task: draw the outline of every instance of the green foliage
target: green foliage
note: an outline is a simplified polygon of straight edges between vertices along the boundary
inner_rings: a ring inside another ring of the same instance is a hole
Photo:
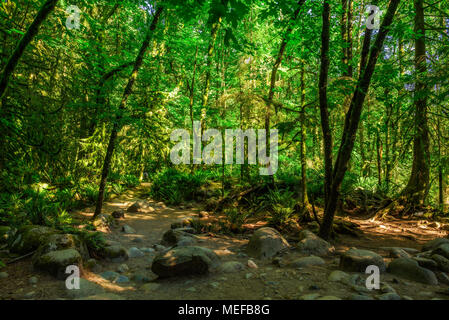
[[[276,227],[282,227],[286,225],[287,225],[288,221],[293,218],[294,212],[293,208],[289,207],[285,207],[279,204],[275,204],[272,208],[270,217],[268,218],[268,222],[271,226]]]
[[[198,171],[193,174],[178,171],[174,169],[168,169],[155,176],[150,192],[150,196],[158,200],[162,200],[172,205],[178,204],[184,201],[188,201],[195,200],[199,192],[200,187],[204,185],[210,175],[202,172]]]

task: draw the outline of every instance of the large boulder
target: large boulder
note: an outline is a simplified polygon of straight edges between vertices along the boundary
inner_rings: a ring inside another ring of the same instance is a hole
[[[269,227],[265,227],[259,229],[255,231],[248,244],[247,249],[248,254],[253,257],[259,259],[266,259],[271,258],[276,255],[280,252],[284,250],[290,248],[288,243],[277,230]]]
[[[220,264],[220,259],[212,250],[205,248],[193,246],[186,246],[184,247],[178,247],[156,256],[153,261],[151,270],[160,277],[166,277],[181,276],[195,274],[204,274],[210,271],[217,269]]]
[[[412,259],[406,258],[400,258],[396,259],[389,263],[387,271],[392,274],[412,281],[433,285],[437,285],[438,281],[436,276],[433,272],[429,270],[419,266],[418,262]]]
[[[46,272],[50,274],[59,279],[66,279],[69,274],[65,274],[67,266],[74,265],[80,267],[82,262],[82,258],[79,252],[72,248],[68,249],[49,252],[40,256],[34,260],[33,265],[35,269],[41,271]]]
[[[36,259],[42,255],[46,254],[50,252],[68,249],[75,249],[80,253],[82,258],[86,261],[90,258],[88,249],[86,245],[78,236],[70,234],[51,234],[41,245],[38,249],[33,258]]]
[[[423,252],[427,251],[431,251],[439,247],[440,245],[445,244],[449,244],[449,239],[445,238],[437,238],[435,239],[430,241],[425,244],[422,249]]]
[[[111,245],[105,247],[101,249],[99,253],[106,261],[117,262],[123,262],[129,259],[129,256],[127,251],[126,248],[120,245]]]
[[[386,265],[382,257],[373,251],[351,248],[341,255],[340,260],[340,268],[346,271],[355,272],[365,272],[367,267],[371,265],[374,265],[379,267],[380,272],[386,272]]]
[[[191,245],[195,243],[195,236],[191,233],[193,229],[191,228],[180,228],[178,229],[171,229],[164,233],[162,239],[161,244],[165,246],[173,246],[181,244],[187,242]]]
[[[323,256],[334,253],[335,249],[330,243],[319,237],[310,231],[308,230],[303,230],[299,236],[299,241],[297,245],[299,251],[304,254],[314,255],[319,256]]]
[[[440,245],[439,246],[432,250],[432,255],[439,255],[444,257],[447,259],[449,259],[449,243],[445,243]]]
[[[26,254],[31,252],[35,250],[48,239],[51,235],[59,233],[57,230],[44,226],[28,225],[20,228],[17,232],[15,238],[10,247],[10,251],[14,253],[22,254]]]
[[[302,268],[312,266],[323,265],[326,263],[325,262],[322,258],[315,256],[311,255],[313,256],[306,257],[302,257],[295,260],[289,264],[290,267],[297,268]]]

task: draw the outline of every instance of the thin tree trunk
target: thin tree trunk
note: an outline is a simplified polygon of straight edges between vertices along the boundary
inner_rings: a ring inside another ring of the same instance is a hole
[[[338,201],[340,188],[350,160],[363,107],[364,102],[370,86],[371,80],[377,61],[379,55],[383,47],[383,44],[399,4],[401,0],[391,0],[386,14],[376,38],[375,42],[370,51],[369,58],[354,93],[349,110],[346,116],[345,125],[341,142],[335,165],[332,174],[332,184],[327,203],[325,209],[323,221],[320,228],[320,236],[325,239],[329,239],[332,231],[332,225]]]
[[[116,140],[118,133],[121,128],[121,124],[122,114],[125,110],[128,99],[132,92],[132,89],[137,78],[138,73],[143,61],[144,55],[148,48],[155,29],[163,9],[162,7],[157,7],[152,23],[147,33],[140,50],[136,58],[132,72],[129,78],[122,97],[118,112],[116,116],[110,136],[103,166],[95,212],[93,218],[100,214],[102,209],[104,197],[104,193],[108,176]]]
[[[328,0],[325,0],[323,7],[322,18],[322,24],[323,22],[321,37],[321,63],[319,79],[319,100],[324,149],[325,177],[324,187],[325,203],[327,203],[329,198],[330,187],[332,183],[332,133],[330,128],[330,124],[328,108],[327,91],[329,64],[330,64],[329,59],[330,25],[330,6]]]
[[[33,39],[38,32],[39,28],[43,22],[47,17],[54,9],[58,1],[56,0],[47,0],[44,4],[40,9],[34,20],[28,29],[19,42],[17,46],[9,58],[3,70],[2,74],[0,78],[0,100],[1,102],[4,95],[8,85],[9,79],[28,45]]]

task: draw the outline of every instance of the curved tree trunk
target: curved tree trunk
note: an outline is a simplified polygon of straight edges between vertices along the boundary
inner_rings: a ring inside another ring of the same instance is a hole
[[[119,106],[119,110],[113,125],[109,140],[106,154],[103,166],[95,212],[93,218],[100,214],[102,209],[104,197],[104,193],[111,163],[113,153],[117,136],[121,128],[121,124],[122,114],[126,107],[129,96],[130,96],[140,68],[143,62],[144,55],[148,48],[155,29],[163,9],[162,7],[158,7],[155,14],[151,25],[139,52],[134,63],[134,66],[123,94],[121,102]]]

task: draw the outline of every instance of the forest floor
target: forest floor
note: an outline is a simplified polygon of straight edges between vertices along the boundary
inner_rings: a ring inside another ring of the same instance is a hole
[[[213,272],[206,275],[159,279],[151,272],[151,263],[155,253],[146,253],[144,257],[132,258],[125,262],[130,269],[123,274],[132,279],[134,274],[142,274],[154,280],[146,284],[131,281],[123,285],[115,284],[102,278],[99,274],[105,271],[116,271],[122,263],[99,261],[99,267],[94,271],[84,271],[82,277],[102,286],[106,292],[114,294],[117,299],[183,299],[187,300],[216,299],[304,299],[308,297],[333,296],[342,299],[349,299],[358,292],[352,286],[338,282],[328,282],[328,275],[333,271],[338,269],[339,261],[338,254],[325,258],[326,265],[298,269],[274,266],[270,260],[264,261],[253,259],[258,268],[247,267],[243,270],[231,273]],[[346,219],[359,225],[364,235],[359,238],[341,235],[337,242],[333,242],[337,253],[343,252],[349,248],[369,249],[383,256],[386,262],[390,261],[389,253],[381,247],[403,247],[420,249],[425,242],[440,237],[445,237],[447,232],[432,228],[426,220],[390,220],[385,222],[371,221],[367,219],[348,217]],[[157,203],[144,198],[155,210],[142,209],[137,213],[126,212],[125,218],[119,220],[121,225],[104,232],[106,240],[119,242],[128,249],[132,247],[149,248],[160,242],[164,232],[170,229],[172,223],[177,222],[184,218],[196,217],[202,208],[198,207],[188,209],[176,207],[167,207],[161,203]],[[10,276],[6,279],[0,279],[0,299],[68,299],[65,282],[44,274],[35,273],[30,258],[7,266],[5,270]],[[214,250],[223,261],[238,261],[247,266],[249,258],[244,253],[248,239],[247,235],[229,236],[209,233],[201,236],[198,245]],[[404,280],[389,274],[381,274],[381,281],[393,287],[400,296],[415,299],[449,299],[449,297],[438,292],[448,291],[449,286],[443,284],[432,286]],[[138,200],[141,200],[141,186],[105,203],[104,212],[110,213],[118,209],[125,209]],[[82,219],[88,220],[92,216],[94,208],[87,208],[76,213]],[[301,256],[296,250],[291,250],[283,256],[287,262]],[[125,234],[120,229],[125,223],[136,230],[136,234]],[[376,299],[379,292],[372,291],[366,294]],[[37,283],[30,283],[30,277],[38,277]],[[360,274],[364,280],[367,275]]]

